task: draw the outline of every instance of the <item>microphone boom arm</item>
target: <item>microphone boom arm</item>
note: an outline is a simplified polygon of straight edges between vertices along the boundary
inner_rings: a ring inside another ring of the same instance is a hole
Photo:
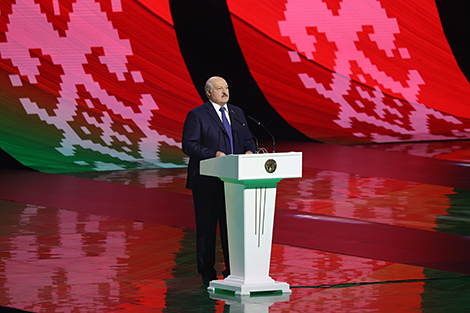
[[[272,152],[275,153],[275,140],[273,135],[272,134],[263,124],[252,117],[248,115],[247,117],[257,124],[258,126],[262,126],[265,130],[271,137],[272,139]]]

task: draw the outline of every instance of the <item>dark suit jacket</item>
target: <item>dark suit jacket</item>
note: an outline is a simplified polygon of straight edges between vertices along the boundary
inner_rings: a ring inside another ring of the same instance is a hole
[[[230,155],[230,140],[221,120],[210,102],[207,102],[202,105],[193,109],[188,113],[184,124],[183,133],[182,146],[183,152],[190,157],[188,168],[187,188],[194,190],[212,191],[222,184],[219,178],[200,175],[199,166],[200,161],[206,159],[215,157],[218,150]],[[236,106],[228,104],[228,108],[231,122],[234,148],[234,154],[242,154],[249,150],[255,153],[255,144],[247,123],[243,110]]]

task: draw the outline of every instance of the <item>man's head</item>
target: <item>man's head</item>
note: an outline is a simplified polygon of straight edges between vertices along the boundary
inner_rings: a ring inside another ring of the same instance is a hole
[[[215,76],[208,79],[205,85],[205,91],[208,99],[217,104],[223,106],[228,102],[229,98],[229,88],[227,83],[222,77]]]

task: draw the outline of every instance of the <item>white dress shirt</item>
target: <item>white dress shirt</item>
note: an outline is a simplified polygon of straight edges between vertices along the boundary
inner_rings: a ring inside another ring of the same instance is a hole
[[[220,110],[221,106],[209,100],[213,106],[221,121],[222,121],[222,112]],[[229,111],[228,104],[225,104],[225,115],[230,125],[231,125],[230,115],[229,114],[228,109]]]

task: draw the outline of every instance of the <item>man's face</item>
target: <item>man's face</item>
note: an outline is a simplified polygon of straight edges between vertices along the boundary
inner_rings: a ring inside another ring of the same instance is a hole
[[[222,78],[214,78],[211,82],[212,90],[207,90],[207,95],[210,100],[217,104],[221,106],[223,106],[228,102],[229,98],[229,88],[227,82]]]

